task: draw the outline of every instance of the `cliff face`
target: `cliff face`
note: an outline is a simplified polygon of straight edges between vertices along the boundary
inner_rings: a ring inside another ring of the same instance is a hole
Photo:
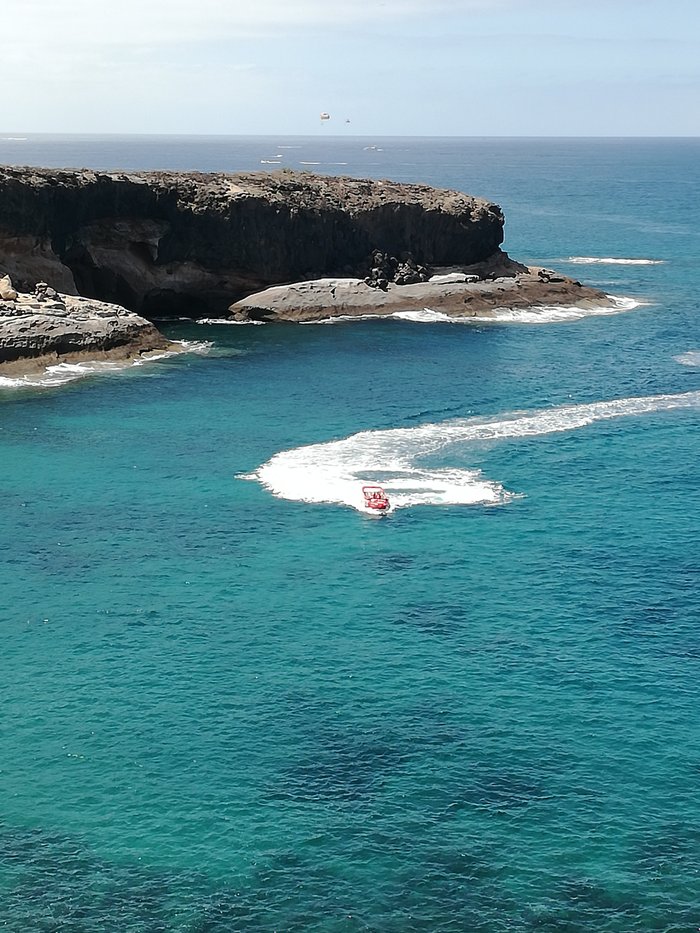
[[[472,265],[496,253],[503,239],[503,214],[497,205],[459,193],[424,186],[320,176],[286,171],[270,174],[124,173],[1,167],[0,172],[0,271],[9,273],[18,289],[28,290],[40,279],[62,292],[118,303],[149,318],[178,314],[222,313],[236,300],[272,285],[327,276],[367,274],[369,257],[375,248],[396,256],[409,252],[416,262],[426,266]]]

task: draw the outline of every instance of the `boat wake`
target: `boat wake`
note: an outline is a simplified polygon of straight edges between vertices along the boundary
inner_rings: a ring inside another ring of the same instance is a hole
[[[484,477],[480,470],[458,465],[468,457],[470,445],[523,437],[528,438],[574,430],[600,421],[676,409],[700,408],[700,391],[683,394],[630,398],[528,412],[513,412],[494,417],[459,419],[407,428],[362,432],[341,440],[306,446],[278,453],[251,474],[241,474],[238,478],[257,481],[277,497],[295,501],[339,504],[363,511],[361,486],[367,483],[381,483],[391,502],[392,510],[419,505],[500,505],[519,497],[518,493],[508,491],[499,483]],[[450,458],[457,466],[435,467],[429,463],[438,457],[443,461]]]

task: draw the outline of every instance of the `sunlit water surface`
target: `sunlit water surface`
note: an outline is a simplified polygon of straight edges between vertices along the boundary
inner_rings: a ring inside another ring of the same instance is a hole
[[[104,370],[69,382],[61,372],[49,386],[0,387],[1,536],[0,927],[12,931],[223,933],[227,931],[463,931],[467,933],[692,931],[700,927],[700,607],[698,534],[700,193],[698,141],[29,138],[0,141],[0,159],[8,162],[112,168],[251,169],[283,152],[282,164],[455,187],[501,202],[508,220],[506,248],[519,259],[538,261],[641,304],[623,313],[477,324],[392,320],[318,326],[241,327],[169,325],[172,337],[193,342],[193,352],[127,370]],[[357,511],[361,480],[384,481],[396,508],[379,521]]]

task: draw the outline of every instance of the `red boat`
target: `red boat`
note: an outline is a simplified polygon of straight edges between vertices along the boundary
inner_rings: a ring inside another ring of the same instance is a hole
[[[374,511],[381,512],[385,512],[389,510],[390,506],[389,500],[382,487],[375,485],[364,485],[362,489],[365,507]]]

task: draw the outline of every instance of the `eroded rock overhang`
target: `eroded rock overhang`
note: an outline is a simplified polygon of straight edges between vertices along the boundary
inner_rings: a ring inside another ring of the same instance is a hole
[[[8,272],[19,289],[30,290],[37,281],[44,281],[61,292],[117,303],[150,319],[179,315],[196,317],[224,312],[232,303],[269,286],[328,276],[365,275],[371,251],[378,249],[395,256],[409,255],[425,267],[466,266],[483,261],[497,252],[503,240],[504,217],[499,206],[467,194],[420,185],[316,175],[285,170],[273,173],[215,174],[150,172],[137,173],[0,167],[0,270]]]

